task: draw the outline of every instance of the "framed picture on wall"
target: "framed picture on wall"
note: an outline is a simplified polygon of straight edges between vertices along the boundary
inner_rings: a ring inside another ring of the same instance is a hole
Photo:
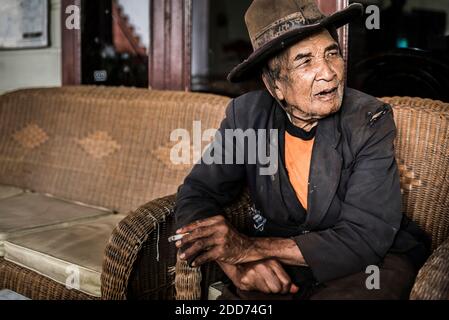
[[[36,48],[49,47],[49,4],[48,0],[1,0],[0,9],[0,49],[15,49]]]

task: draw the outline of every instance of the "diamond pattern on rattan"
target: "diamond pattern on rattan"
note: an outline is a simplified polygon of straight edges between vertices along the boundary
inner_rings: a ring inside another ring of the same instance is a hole
[[[41,145],[47,141],[49,137],[45,131],[36,124],[30,123],[25,127],[13,134],[13,139],[22,146],[27,149],[33,149]]]
[[[92,134],[85,138],[77,140],[78,143],[88,154],[97,159],[100,159],[109,155],[120,149],[120,145],[114,140],[110,136],[107,132],[103,131],[98,131]]]

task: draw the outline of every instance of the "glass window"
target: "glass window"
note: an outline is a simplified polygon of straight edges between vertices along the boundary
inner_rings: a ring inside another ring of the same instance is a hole
[[[82,84],[90,84],[120,86],[148,87],[148,57],[149,35],[149,0],[98,0],[94,1],[84,0],[82,6]]]
[[[244,19],[244,15],[252,0],[192,0],[192,65],[191,90],[195,91],[216,93],[234,97],[250,90],[261,88],[261,80],[257,79],[240,84],[231,84],[225,79],[232,68],[245,59],[253,52]]]
[[[374,1],[358,0],[353,2],[361,2],[366,5],[375,5],[379,8],[380,16],[380,28],[368,29],[365,23],[370,14],[366,14],[358,21],[350,26],[349,33],[348,85],[355,88],[379,97],[386,96],[415,96],[442,100],[449,102],[449,60],[449,26],[448,22],[449,12],[449,1],[445,0],[426,1],[422,0],[396,0]]]

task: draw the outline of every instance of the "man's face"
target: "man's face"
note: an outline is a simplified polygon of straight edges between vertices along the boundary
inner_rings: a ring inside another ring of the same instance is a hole
[[[279,99],[286,101],[290,113],[303,120],[308,121],[325,117],[339,110],[342,102],[344,90],[344,61],[339,50],[338,45],[327,30],[323,31],[302,40],[287,50],[284,57],[284,63],[281,63],[281,69],[280,80],[276,81],[276,93]]]

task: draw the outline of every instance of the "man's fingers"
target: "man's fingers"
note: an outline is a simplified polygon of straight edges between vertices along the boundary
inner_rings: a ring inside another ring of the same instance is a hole
[[[291,284],[290,291],[291,294],[296,294],[299,290],[299,286],[298,288],[295,284]]]
[[[263,265],[258,271],[260,274],[264,279],[269,289],[269,293],[277,293],[281,292],[282,288],[282,284],[281,282],[273,270]]]
[[[241,290],[248,291],[258,291],[269,294],[270,290],[265,280],[262,276],[258,275],[256,276],[246,276],[241,280],[242,282],[240,288]]]
[[[261,277],[254,281],[254,284],[251,291],[259,291],[268,294],[271,292],[269,288],[265,279]]]
[[[188,234],[183,237],[183,238],[176,242],[176,246],[179,248],[185,245],[194,241],[198,241],[197,239],[208,237],[216,232],[215,228],[213,226],[210,226],[206,227],[197,227],[199,228],[193,230]]]
[[[292,284],[291,279],[280,263],[274,260],[268,260],[250,265],[248,269],[243,268],[243,275],[240,280],[242,290],[256,290],[268,294],[280,294],[278,293],[287,294],[293,294],[297,293],[299,289],[296,285]]]
[[[291,279],[280,264],[275,264],[277,265],[272,265],[272,269],[280,281],[282,285],[282,288],[281,293],[285,294],[290,292],[292,284],[291,281]]]
[[[218,250],[214,247],[207,251],[203,254],[199,256],[193,261],[192,265],[193,267],[197,267],[207,262],[209,262],[217,259],[218,255]]]
[[[268,294],[271,292],[266,280],[259,272],[251,272],[246,275],[243,280],[245,285],[246,286],[248,291],[253,291],[253,290],[262,292]]]
[[[207,238],[202,238],[198,239],[189,247],[181,252],[180,258],[184,260],[188,260],[192,257],[193,257],[203,250],[207,249],[206,248],[214,246],[216,241],[215,238],[209,237],[205,237]]]
[[[188,225],[181,228],[176,231],[177,234],[183,233],[190,232],[200,227],[202,227],[209,226],[218,222],[222,220],[224,220],[224,216],[219,215],[208,218],[199,220],[198,220]]]

